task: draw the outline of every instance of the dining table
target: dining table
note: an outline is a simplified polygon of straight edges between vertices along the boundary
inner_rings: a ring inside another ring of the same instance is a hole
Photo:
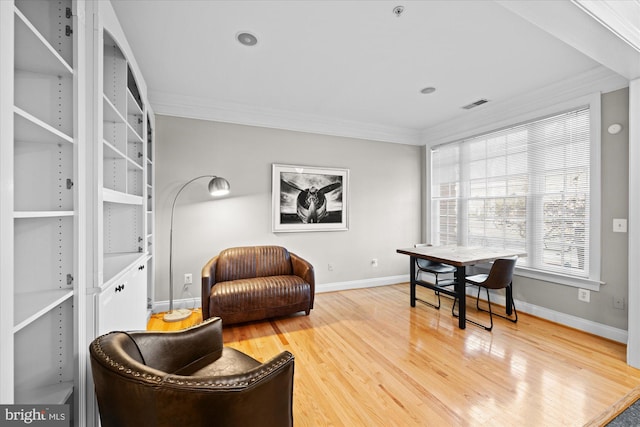
[[[488,263],[500,258],[505,258],[515,256],[521,257],[526,256],[526,252],[514,249],[509,249],[475,246],[445,245],[443,246],[423,246],[397,249],[396,253],[410,256],[410,301],[411,307],[416,307],[416,286],[428,288],[459,299],[459,308],[458,325],[461,330],[466,328],[466,306],[465,302],[466,294],[466,267],[478,264]],[[446,264],[456,267],[454,278],[453,291],[445,287],[419,279],[416,275],[416,259],[423,259]],[[512,310],[511,306],[507,304],[507,314],[510,315]],[[507,293],[512,292],[511,287],[506,288]],[[507,294],[507,302],[512,295]]]

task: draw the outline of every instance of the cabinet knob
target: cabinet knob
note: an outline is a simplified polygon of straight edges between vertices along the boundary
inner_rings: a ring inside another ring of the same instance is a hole
[[[145,266],[144,265],[140,265],[138,268],[138,270],[144,270]]]
[[[115,288],[115,292],[120,292],[124,289],[125,285],[126,284],[122,284],[120,285]]]

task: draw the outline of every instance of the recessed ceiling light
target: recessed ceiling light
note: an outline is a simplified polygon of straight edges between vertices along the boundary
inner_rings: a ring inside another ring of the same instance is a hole
[[[248,32],[241,32],[236,35],[237,40],[242,44],[246,46],[252,46],[256,45],[258,41],[256,36]]]
[[[426,87],[419,91],[423,94],[430,94],[435,92],[436,90],[436,88],[434,87]]]

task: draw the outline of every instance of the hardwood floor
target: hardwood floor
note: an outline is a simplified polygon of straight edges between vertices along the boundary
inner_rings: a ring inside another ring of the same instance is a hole
[[[266,360],[286,349],[295,354],[294,419],[296,426],[581,426],[606,422],[601,416],[640,384],[640,371],[625,364],[626,346],[521,313],[517,325],[497,318],[492,333],[470,325],[464,330],[457,329],[457,320],[451,316],[451,301],[443,298],[443,307],[439,311],[420,303],[414,308],[410,308],[408,284],[318,294],[311,314],[241,325],[230,325],[224,329],[224,344],[247,353],[260,360]],[[485,313],[478,313],[469,299],[467,316],[484,319]],[[433,298],[433,292],[418,288],[419,298]]]
[[[158,313],[152,314],[147,326],[147,330],[160,331],[172,331],[184,329],[195,325],[202,322],[202,308],[197,308],[192,311],[190,316],[184,320],[172,322],[166,322],[162,319],[165,313]]]

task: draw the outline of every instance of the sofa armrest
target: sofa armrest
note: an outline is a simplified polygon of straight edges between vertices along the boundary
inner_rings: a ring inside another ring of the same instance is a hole
[[[216,272],[218,256],[215,256],[207,262],[207,263],[203,268],[201,274],[201,293],[202,315],[204,321],[210,317],[209,302],[209,297],[211,293],[211,290],[216,283]]]
[[[304,281],[310,285],[310,308],[314,308],[313,307],[315,292],[315,277],[314,268],[312,264],[300,257],[295,254],[290,252],[290,256],[294,275],[301,277]]]

